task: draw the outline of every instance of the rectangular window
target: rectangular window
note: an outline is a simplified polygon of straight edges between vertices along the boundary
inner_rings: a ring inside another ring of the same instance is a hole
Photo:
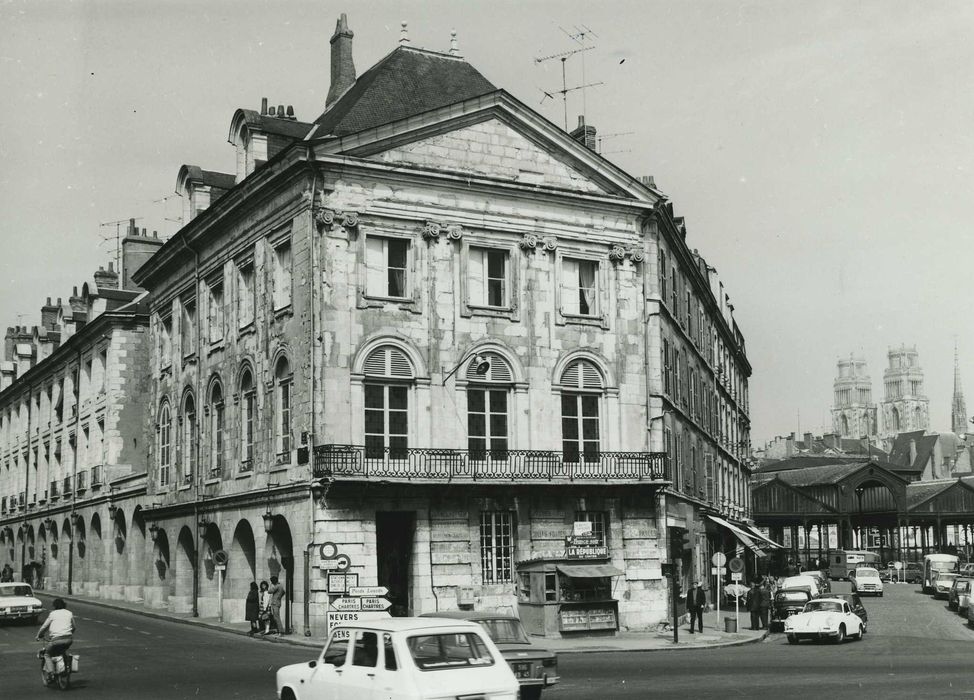
[[[278,382],[277,403],[278,427],[277,434],[277,447],[278,461],[290,461],[292,446],[291,405],[292,384],[290,378]]]
[[[183,420],[183,481],[186,485],[192,482],[193,475],[196,470],[197,448],[197,421],[195,411],[190,407],[186,407]]]
[[[366,457],[370,459],[384,459],[387,448],[389,459],[406,459],[408,444],[408,386],[400,385],[367,383],[365,387],[365,437]]]
[[[593,261],[564,259],[563,264],[562,298],[561,302],[563,314],[589,316],[598,316],[598,263]]]
[[[273,298],[275,311],[291,305],[292,295],[292,265],[290,240],[277,245],[274,249],[273,264],[274,277],[273,282]]]
[[[195,300],[187,300],[182,303],[181,329],[181,350],[183,358],[193,355],[196,350],[195,324],[196,322],[196,305]]]
[[[239,264],[237,270],[237,317],[238,327],[243,328],[253,323],[255,318],[255,291],[254,287],[255,279],[253,261]]]
[[[397,298],[405,298],[408,294],[408,278],[407,274],[409,245],[408,239],[368,236],[366,242],[366,293],[371,296]]]
[[[582,458],[587,462],[599,462],[600,448],[599,395],[593,394],[562,392],[562,427],[563,461],[576,464]]]
[[[373,668],[377,666],[378,660],[378,634],[375,632],[359,630],[355,632],[356,639],[353,647],[352,658],[352,665],[369,668]]]
[[[507,511],[483,511],[481,519],[481,558],[483,578],[483,584],[513,582],[514,538],[514,513]]]
[[[468,447],[471,459],[485,459],[489,449],[491,459],[506,459],[508,446],[508,391],[504,389],[490,389],[478,387],[472,387],[467,390],[468,408]]]
[[[671,370],[670,345],[668,340],[664,339],[663,341],[662,364],[662,370],[664,389],[665,394],[669,395],[671,391],[671,378],[670,374]]]
[[[211,458],[210,469],[213,474],[218,474],[222,472],[224,461],[224,406],[221,399],[221,402],[211,404]]]
[[[224,336],[224,304],[223,283],[221,281],[212,283],[209,288],[208,301],[208,316],[207,320],[209,336],[209,340],[211,344],[217,343],[223,340]]]
[[[472,305],[504,308],[510,305],[508,300],[509,288],[508,276],[509,272],[508,252],[504,250],[481,248],[470,248],[469,257],[469,298]]]
[[[575,511],[575,522],[588,522],[592,523],[592,536],[598,539],[599,546],[607,546],[607,531],[608,513],[603,511]]]
[[[672,265],[670,269],[670,286],[671,300],[670,298],[671,313],[677,317],[679,308],[678,303],[678,288],[676,266]]]
[[[244,470],[252,468],[254,456],[254,421],[256,401],[255,392],[251,389],[243,395],[242,435],[241,456],[244,463]]]
[[[668,296],[667,273],[668,274],[666,252],[660,248],[659,252],[658,263],[658,273],[660,277],[661,293],[660,298],[665,302]]]
[[[172,332],[173,330],[172,317],[168,315],[159,319],[159,350],[161,361],[160,367],[164,369],[171,366],[172,362]]]

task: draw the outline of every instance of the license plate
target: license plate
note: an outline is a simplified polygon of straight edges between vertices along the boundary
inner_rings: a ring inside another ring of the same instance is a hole
[[[512,664],[512,669],[516,678],[521,679],[531,678],[531,664],[521,663]]]

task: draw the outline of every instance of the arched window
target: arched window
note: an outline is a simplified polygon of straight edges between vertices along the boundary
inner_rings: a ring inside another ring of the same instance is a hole
[[[188,391],[183,399],[182,420],[182,440],[181,444],[183,472],[183,483],[190,484],[196,471],[197,461],[197,415],[194,395]]]
[[[405,352],[395,346],[385,345],[374,349],[365,360],[364,369],[365,378],[364,389],[366,457],[374,459],[382,459],[387,451],[390,459],[405,459],[407,455],[409,426],[409,390],[414,377],[413,366]]]
[[[223,468],[225,448],[224,441],[224,400],[222,387],[219,381],[215,381],[211,386],[209,398],[209,416],[210,438],[209,444],[210,452],[210,472],[214,475],[221,473]]]
[[[275,439],[277,458],[278,463],[291,463],[292,437],[292,393],[293,379],[289,362],[287,358],[282,356],[277,362],[275,369]]]
[[[896,407],[892,407],[891,416],[892,429],[897,432],[899,432],[901,428],[899,411]]]
[[[580,458],[587,462],[598,462],[600,450],[600,402],[604,387],[604,378],[598,368],[590,360],[578,359],[568,364],[560,379],[562,388],[561,398],[563,458],[566,462],[579,462]]]
[[[158,462],[159,482],[160,486],[167,486],[170,482],[170,470],[172,461],[171,422],[171,413],[168,400],[162,402],[160,409],[158,427]]]
[[[841,432],[842,436],[849,436],[849,424],[847,416],[842,415],[841,420]]]
[[[509,412],[510,394],[513,378],[511,367],[502,356],[494,352],[486,352],[469,360],[464,376],[467,381],[468,427],[468,448],[471,459],[483,459],[506,460],[509,443]]]
[[[253,468],[254,456],[254,438],[256,406],[256,396],[252,372],[249,367],[245,367],[241,375],[240,383],[241,409],[240,422],[241,458],[241,471],[249,471]]]

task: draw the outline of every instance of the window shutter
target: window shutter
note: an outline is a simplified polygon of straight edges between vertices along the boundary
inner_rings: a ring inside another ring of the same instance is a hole
[[[480,248],[470,248],[468,261],[469,281],[469,303],[482,306],[486,304],[485,287],[485,250]]]
[[[579,314],[579,273],[577,261],[565,259],[562,265],[561,296],[561,307],[562,313],[571,314]]]
[[[367,358],[364,364],[364,374],[370,376],[403,379],[412,379],[414,375],[411,363],[405,353],[399,349],[391,346],[383,346],[374,350]]]
[[[490,367],[486,375],[476,375],[476,363],[474,359],[471,359],[466,370],[465,376],[468,381],[478,382],[503,383],[508,384],[513,382],[513,374],[510,366],[504,358],[496,353],[490,352],[483,353],[483,357],[489,361]]]
[[[562,385],[569,387],[579,387],[579,364],[577,361],[571,363],[564,372],[561,378]]]
[[[562,385],[567,387],[591,390],[602,390],[604,387],[604,381],[601,373],[593,363],[585,360],[575,360],[567,367],[562,376],[561,381]]]
[[[385,240],[377,237],[367,237],[366,242],[366,292],[371,295],[378,296],[388,296],[388,291]]]

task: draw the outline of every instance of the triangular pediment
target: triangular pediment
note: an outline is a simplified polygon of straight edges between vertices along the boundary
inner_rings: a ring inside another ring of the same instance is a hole
[[[963,482],[959,481],[954,484],[936,493],[910,509],[911,513],[934,513],[938,514],[955,513],[974,513],[974,488]]]
[[[370,159],[379,160],[390,164],[428,167],[478,175],[529,185],[538,185],[593,194],[608,194],[608,190],[557,151],[543,146],[498,118],[491,118],[485,120],[402,144],[388,150],[371,155]]]
[[[754,511],[766,515],[821,514],[835,513],[835,509],[829,507],[819,500],[809,496],[777,479],[773,479],[752,490],[752,501]]]

